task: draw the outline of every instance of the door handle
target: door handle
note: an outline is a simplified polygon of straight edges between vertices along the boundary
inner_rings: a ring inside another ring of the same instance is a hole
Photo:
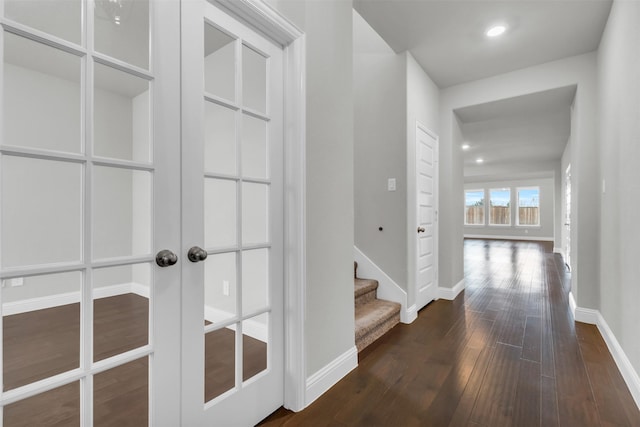
[[[207,257],[208,256],[207,252],[203,249],[197,246],[193,246],[195,247],[190,248],[188,252],[188,258],[190,261],[195,263],[200,261],[204,261]]]
[[[171,266],[177,263],[178,259],[177,255],[168,249],[165,249],[158,252],[156,256],[156,264],[161,267],[166,267]]]
[[[418,233],[424,233],[426,231],[424,227],[418,227],[417,230]]]

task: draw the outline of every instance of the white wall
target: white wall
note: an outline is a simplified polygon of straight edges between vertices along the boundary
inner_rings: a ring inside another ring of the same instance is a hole
[[[396,54],[364,19],[354,10],[354,116],[355,164],[354,171],[355,193],[355,242],[357,247],[407,293],[407,303],[410,307],[414,303],[413,270],[411,261],[415,255],[415,242],[407,237],[416,224],[415,209],[408,209],[408,201],[415,192],[414,166],[416,120],[437,134],[439,122],[438,117],[438,103],[439,89],[409,53]],[[391,177],[396,180],[396,191],[388,191],[388,181]]]
[[[572,281],[579,306],[589,308],[598,307],[599,294],[597,283],[598,272],[599,238],[598,224],[599,214],[593,207],[599,204],[598,193],[593,190],[599,183],[598,174],[595,118],[596,98],[596,53],[589,53],[447,88],[441,91],[441,107],[440,148],[441,152],[440,217],[441,240],[440,245],[440,286],[451,287],[463,278],[462,259],[463,211],[462,188],[462,168],[459,129],[454,110],[460,108],[571,85],[577,85],[572,131],[573,135],[572,165],[575,203],[575,214],[572,223],[572,256],[575,266]],[[446,192],[453,196],[447,197]]]
[[[479,237],[490,236],[498,238],[502,237],[549,241],[554,239],[554,231],[555,183],[553,178],[541,179],[515,180],[465,183],[464,190],[485,190],[485,225],[464,225],[464,237]],[[517,206],[517,190],[521,187],[540,187],[540,226],[516,226]],[[511,226],[488,226],[489,218],[489,189],[509,188],[511,192]]]
[[[406,60],[404,55],[397,55],[354,9],[353,14],[354,53],[353,66],[354,98],[354,179],[355,245],[402,288],[406,290],[407,283],[406,214],[407,181],[406,176],[407,105],[406,90]],[[396,191],[387,191],[388,178],[396,178]]]
[[[602,176],[606,186],[604,194],[597,185],[595,192],[601,195],[600,263],[600,311],[637,372],[640,372],[640,342],[638,336],[640,289],[637,282],[640,275],[640,264],[638,260],[638,237],[640,233],[640,223],[637,218],[640,207],[640,169],[637,164],[640,157],[640,80],[640,60],[637,43],[640,38],[640,2],[614,1],[598,54],[598,113],[600,125],[598,135],[599,149],[598,153]]]
[[[308,376],[313,374],[354,347],[353,263],[354,227],[354,202],[353,105],[352,2],[340,0],[317,1],[313,0],[270,0],[271,4],[306,33],[306,96],[307,100],[306,123],[306,243],[307,247],[306,328],[305,332]]]

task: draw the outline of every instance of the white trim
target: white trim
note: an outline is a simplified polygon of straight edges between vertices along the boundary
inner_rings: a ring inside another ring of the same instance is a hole
[[[441,287],[440,285],[437,289],[438,299],[454,300],[465,288],[465,279],[460,280],[453,288]]]
[[[308,406],[354,369],[358,366],[357,353],[357,349],[354,345],[351,349],[341,355],[309,377],[306,381],[306,393],[307,399],[306,406]]]
[[[252,27],[260,31],[269,38],[283,46],[287,46],[301,36],[302,32],[290,21],[281,15],[265,2],[256,0],[216,0],[217,3],[222,6],[247,23]]]
[[[304,34],[301,30],[263,0],[215,0],[218,4],[283,47],[284,70],[284,205],[284,240],[285,244],[284,253],[284,346],[284,407],[294,411],[300,411],[306,407],[306,373],[305,328],[306,284],[306,214],[305,210],[306,166],[306,42]]]
[[[412,323],[417,317],[416,305],[412,305],[413,311],[408,307],[407,294],[403,289],[380,268],[358,248],[354,245],[354,259],[358,264],[358,276],[362,278],[374,279],[378,281],[377,297],[383,299],[401,304],[401,322],[407,324]]]
[[[569,295],[569,303],[570,309],[575,321],[576,315],[576,311],[577,305],[573,294],[570,290]]]
[[[46,309],[80,302],[81,298],[81,291],[75,291],[47,296],[25,299],[17,301],[2,303],[2,310],[4,316]],[[98,299],[131,293],[139,295],[149,299],[149,287],[136,283],[123,283],[109,286],[94,288],[93,293],[93,299]]]
[[[608,348],[638,408],[640,409],[640,377],[628,358],[613,332],[599,310],[589,309],[577,307],[572,292],[569,295],[569,301],[571,309],[574,314],[575,321],[596,325]]]
[[[417,319],[418,313],[417,315],[418,312],[416,304],[413,304],[405,310],[401,311],[401,322],[407,324],[411,323]]]
[[[564,258],[565,258],[563,249],[558,247],[554,247],[553,249],[553,253],[560,254],[564,260]]]
[[[636,371],[626,355],[622,347],[617,340],[614,334],[608,325],[601,313],[597,310],[597,326],[622,375],[637,406],[640,410],[640,378],[637,371]]]
[[[484,235],[468,234],[464,234],[464,238],[485,239],[509,240],[526,241],[554,241],[554,237],[546,237],[524,236],[516,236],[494,235]]]
[[[284,71],[285,80],[284,87],[285,92],[284,137],[284,169],[285,201],[284,219],[285,223],[284,250],[285,287],[284,320],[285,357],[284,366],[285,371],[284,388],[284,407],[293,411],[300,411],[306,407],[306,346],[305,342],[306,306],[306,130],[306,40],[304,34],[299,34],[295,40],[284,49],[285,66]]]

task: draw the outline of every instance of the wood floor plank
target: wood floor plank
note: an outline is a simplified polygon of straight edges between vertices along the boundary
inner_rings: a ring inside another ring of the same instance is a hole
[[[485,376],[472,413],[471,420],[480,424],[499,427],[499,426],[511,426],[514,414],[514,399],[519,379],[520,359],[522,349],[519,347],[498,343],[496,351]]]
[[[515,426],[524,427],[540,427],[540,423],[541,409],[540,411],[541,386],[540,363],[527,360],[521,360],[520,365],[519,376],[516,391],[514,406],[514,414],[510,424]]]

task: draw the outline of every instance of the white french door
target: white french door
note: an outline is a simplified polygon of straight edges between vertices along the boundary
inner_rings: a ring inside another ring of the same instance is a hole
[[[179,128],[179,113],[167,97],[171,79],[162,64],[167,34],[179,38],[179,20],[172,18],[171,3],[121,0],[3,1],[1,14],[2,92],[0,158],[0,247],[2,362],[1,421],[3,426],[68,425],[161,425],[160,420],[178,420],[179,407],[162,405],[180,398],[169,385],[176,384],[179,355],[157,349],[179,346],[178,316],[170,317],[180,283],[178,267],[163,270],[156,264],[155,253],[165,245],[177,244],[179,236],[166,225],[177,220],[174,205],[181,195],[165,186],[180,172],[172,153],[179,153],[174,131]],[[179,61],[179,44],[173,54]]]
[[[182,379],[183,399],[183,426],[220,425],[253,425],[283,404],[283,138],[282,134],[283,96],[282,49],[215,6],[202,0],[182,1],[182,47],[183,199],[182,252],[190,252],[192,262],[183,262],[183,330]]]
[[[152,425],[157,426],[252,425],[283,403],[283,270],[282,49],[206,1],[84,0],[2,1],[0,45],[2,89],[0,159],[0,278],[1,422],[2,426],[67,425]]]

